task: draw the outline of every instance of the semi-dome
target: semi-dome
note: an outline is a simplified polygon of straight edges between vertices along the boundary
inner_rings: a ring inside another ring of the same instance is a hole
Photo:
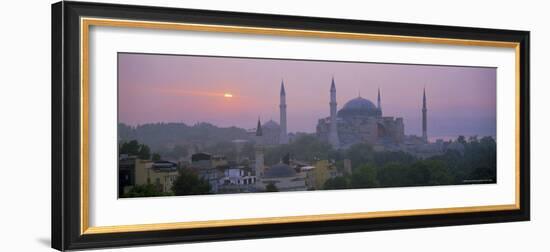
[[[338,117],[359,116],[376,116],[380,115],[380,112],[376,106],[369,100],[361,97],[357,97],[349,101],[344,105],[342,109],[338,111]]]
[[[296,176],[296,171],[291,167],[290,166],[283,163],[279,163],[270,167],[264,174],[265,179],[266,178],[274,178],[287,177],[291,177]]]

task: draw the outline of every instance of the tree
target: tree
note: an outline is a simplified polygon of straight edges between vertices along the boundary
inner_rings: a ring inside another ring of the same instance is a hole
[[[194,173],[186,169],[181,169],[179,175],[174,182],[172,186],[172,190],[175,195],[191,195],[208,194],[211,188],[210,184],[205,180],[200,178]]]
[[[278,192],[278,189],[274,183],[269,183],[266,187],[266,192]]]
[[[353,188],[370,188],[377,187],[379,184],[377,178],[377,171],[373,166],[367,165],[365,164],[354,170],[351,176],[351,180],[350,187]]]
[[[373,153],[371,163],[376,166],[379,167],[383,166],[390,163],[394,163],[406,165],[410,165],[418,159],[413,156],[413,155],[406,153],[402,151],[380,151],[382,152],[377,152]]]
[[[165,193],[158,191],[156,187],[152,184],[148,184],[144,185],[137,185],[132,188],[129,192],[123,195],[123,197],[128,197],[132,198],[133,197],[148,197],[163,196],[167,196],[171,194],[169,193]]]
[[[423,186],[428,185],[428,184],[430,180],[430,172],[426,165],[422,161],[418,161],[413,164],[407,171],[405,175],[407,179],[406,187],[407,186]]]
[[[147,160],[151,158],[150,149],[147,145],[141,144],[140,146],[139,153],[138,151],[137,155],[139,159]]]
[[[465,145],[467,143],[466,140],[465,136],[460,135],[457,139],[456,141],[460,143]]]
[[[412,186],[440,185],[444,185],[453,183],[454,177],[451,172],[446,166],[445,163],[438,160],[422,160],[414,163],[410,168],[406,174],[408,181],[407,185]]]
[[[161,158],[160,154],[156,153],[153,153],[152,156],[152,161],[157,161],[161,160]]]
[[[377,174],[377,178],[379,182],[381,187],[393,187],[406,186],[409,182],[407,176],[407,171],[409,167],[401,163],[396,162],[392,162],[382,166],[382,168],[378,170]]]
[[[138,141],[137,140],[133,140],[131,141],[122,143],[121,147],[120,145],[119,153],[122,154],[132,155],[136,155],[138,154],[140,149],[140,145]]]
[[[427,166],[428,171],[429,169],[430,179],[428,182],[429,185],[445,185],[452,184],[454,181],[454,177],[453,175],[446,165],[446,164],[440,161],[428,160],[424,161],[424,162]]]
[[[358,143],[360,144],[355,144],[351,146],[348,150],[346,154],[347,156],[351,161],[355,168],[364,164],[366,164],[370,162],[373,158],[374,152],[372,148],[373,147],[368,144],[364,143]]]
[[[347,178],[342,176],[338,176],[340,177],[331,178],[327,180],[323,186],[323,189],[327,190],[336,189],[345,189],[349,188],[349,183]]]
[[[122,143],[119,149],[119,153],[121,154],[125,154],[129,155],[136,156],[141,159],[147,160],[151,158],[150,150],[149,146],[145,145],[146,144],[141,144],[136,140],[130,140],[132,141]]]

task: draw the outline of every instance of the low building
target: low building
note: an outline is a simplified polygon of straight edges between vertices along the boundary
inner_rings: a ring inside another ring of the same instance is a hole
[[[300,172],[296,172],[296,170],[288,165],[283,163],[279,163],[268,168],[263,175],[259,180],[256,186],[260,190],[265,190],[268,185],[271,184],[275,186],[278,191],[300,191],[307,190],[306,181],[306,173]]]
[[[119,188],[119,197],[121,197],[132,189],[135,185],[146,185],[151,184],[155,185],[157,191],[166,193],[171,192],[171,188],[173,183],[179,174],[178,173],[177,164],[166,161],[160,161],[154,162],[150,160],[143,160],[136,157],[135,156],[121,155],[119,159],[119,168],[118,172]]]
[[[201,153],[196,153],[191,156],[191,162],[190,169],[194,171],[201,179],[208,181],[211,187],[211,192],[218,193],[219,179],[224,176],[224,170],[228,168],[229,163],[226,157],[221,155],[213,155],[203,152],[199,152]]]
[[[118,162],[119,167],[118,172],[118,197],[122,197],[124,194],[128,193],[135,184],[135,170],[136,162],[137,158],[134,156],[130,156],[125,154],[121,154],[119,158],[119,164]]]
[[[252,169],[248,167],[238,166],[240,167],[232,167],[228,168],[223,171],[223,177],[218,179],[218,193],[229,193],[250,192],[255,191],[256,176],[253,173]]]
[[[159,161],[153,162],[149,160],[139,160],[139,158],[136,162],[135,169],[136,179],[135,181],[136,185],[143,185],[152,184],[156,187],[157,191],[167,193],[172,192],[171,188],[179,173],[178,174],[177,164],[171,162],[165,161]]]
[[[334,165],[327,160],[321,160],[316,162],[311,166],[306,166],[301,168],[301,171],[306,174],[306,180],[308,189],[313,190],[318,190],[323,189],[325,182],[329,179],[344,175],[334,166]]]

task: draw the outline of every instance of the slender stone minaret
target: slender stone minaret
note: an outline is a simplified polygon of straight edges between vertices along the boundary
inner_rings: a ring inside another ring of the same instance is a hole
[[[380,91],[380,88],[378,88],[377,106],[378,106],[379,114],[380,118],[382,115],[381,99]]]
[[[258,181],[261,177],[263,175],[264,169],[264,151],[262,138],[263,134],[261,125],[260,118],[258,118],[257,129],[256,127],[255,150],[255,168],[256,180]]]
[[[289,138],[288,140],[287,127],[287,123],[286,102],[286,95],[283,81],[281,81],[280,98],[280,103],[279,108],[280,106],[280,132],[279,143],[282,144],[288,144]]]
[[[336,117],[337,110],[336,91],[334,79],[333,77],[332,80],[330,91],[330,118],[329,139],[329,143],[335,148],[339,148],[340,146],[338,134],[337,123],[337,115]]]
[[[423,97],[422,116],[422,137],[425,142],[428,142],[427,131],[427,113],[426,94],[425,89],[424,87],[423,93]]]

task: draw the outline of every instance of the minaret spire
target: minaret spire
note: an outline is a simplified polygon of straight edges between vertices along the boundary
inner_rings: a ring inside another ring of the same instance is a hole
[[[427,110],[426,93],[425,88],[424,86],[423,92],[423,96],[422,115],[422,137],[425,142],[428,142],[427,133]]]
[[[336,113],[337,109],[336,92],[335,82],[334,81],[334,76],[332,79],[330,91],[330,113],[329,138],[329,142],[335,149],[339,148],[340,144],[339,143],[339,139],[337,129],[337,117]]]
[[[263,174],[264,170],[264,154],[263,139],[263,135],[261,123],[259,116],[258,119],[256,131],[256,139],[254,148],[255,150],[255,167],[254,165],[255,170],[256,182],[255,180],[256,185],[262,185],[259,181],[261,178]]]
[[[282,144],[288,144],[287,124],[286,107],[286,94],[283,80],[281,80],[280,99],[280,106],[279,104],[280,110],[280,130],[279,143]]]
[[[380,116],[382,116],[381,98],[380,92],[380,88],[378,88],[377,104]]]
[[[260,118],[259,116],[258,118],[256,130],[256,136],[261,137],[263,134],[261,123]]]

